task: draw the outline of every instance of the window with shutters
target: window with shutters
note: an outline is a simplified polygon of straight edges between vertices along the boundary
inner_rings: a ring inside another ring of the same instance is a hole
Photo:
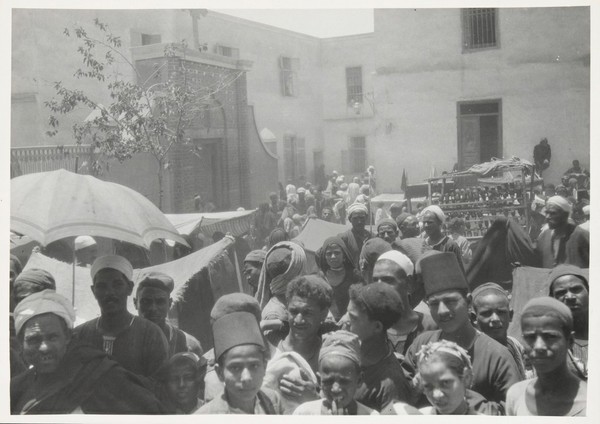
[[[470,51],[489,48],[498,47],[498,36],[497,13],[497,9],[491,8],[469,8],[467,9],[462,9],[463,47],[463,51]]]
[[[347,104],[353,105],[357,102],[362,104],[363,98],[362,73],[362,67],[347,67],[346,70]]]
[[[306,176],[305,143],[305,139],[288,134],[284,136],[284,172],[287,180],[292,180],[294,183],[297,182],[300,176]]]
[[[142,32],[141,37],[141,44],[143,45],[160,44],[161,42],[161,35],[159,34],[143,34]]]
[[[299,59],[289,57],[281,56],[279,60],[280,72],[281,91],[283,96],[289,97],[293,97],[298,95],[297,90],[297,72],[299,68]]]

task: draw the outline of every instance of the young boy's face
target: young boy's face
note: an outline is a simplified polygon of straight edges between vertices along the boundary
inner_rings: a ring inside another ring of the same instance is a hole
[[[197,373],[192,364],[180,364],[180,365],[173,366],[169,372],[166,388],[171,399],[179,406],[186,406],[192,404],[196,404],[198,399],[198,393],[200,386],[199,382],[197,380]]]
[[[332,400],[336,402],[337,408],[346,408],[353,401],[355,393],[361,381],[361,373],[356,363],[345,357],[336,355],[327,355],[320,361],[318,374],[320,378],[322,391],[330,407]]]
[[[489,292],[489,294],[485,294],[476,298],[473,305],[475,311],[477,324],[481,331],[499,342],[504,344],[507,338],[507,332],[511,319],[510,307],[508,298],[497,293]]]
[[[220,362],[215,368],[219,377],[224,383],[229,399],[233,401],[248,401],[256,396],[262,384],[266,369],[266,361],[263,352],[259,346],[247,344],[234,347],[225,352]]]

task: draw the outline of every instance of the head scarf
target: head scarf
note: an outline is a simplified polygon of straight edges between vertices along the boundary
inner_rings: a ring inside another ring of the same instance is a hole
[[[347,207],[347,215],[349,220],[353,214],[358,212],[362,212],[366,215],[368,215],[368,210],[367,208],[364,204],[356,202]]]
[[[30,268],[32,269],[27,269],[17,276],[14,282],[14,287],[16,288],[23,284],[34,285],[39,287],[39,291],[49,289],[54,290],[56,289],[56,285],[54,277],[48,272],[44,270],[35,268]]]
[[[264,263],[265,258],[266,254],[266,251],[262,250],[253,250],[247,254],[244,260],[244,262],[251,262]]]
[[[445,222],[446,217],[444,213],[440,207],[436,205],[431,205],[425,208],[424,208],[422,212],[421,213],[424,217],[425,213],[430,212],[434,214],[442,224],[443,223]]]
[[[380,255],[392,249],[391,245],[381,238],[376,237],[367,240],[363,245],[360,254],[359,259],[360,269],[372,269]]]
[[[434,354],[438,352],[449,354],[461,360],[463,366],[470,370],[472,369],[472,364],[467,351],[454,342],[442,339],[442,340],[435,342],[431,342],[422,346],[416,355],[419,366],[430,358]]]
[[[382,254],[377,260],[377,262],[384,260],[388,260],[395,263],[405,272],[407,276],[412,276],[414,272],[414,266],[410,259],[407,256],[400,252],[395,250],[391,250]]]
[[[543,296],[541,297],[537,297],[532,299],[524,306],[521,317],[521,326],[523,326],[523,320],[528,316],[533,316],[535,317],[551,315],[559,319],[563,325],[563,330],[566,334],[570,334],[573,330],[573,320],[571,310],[565,304],[558,300],[548,296]]]
[[[75,313],[70,301],[55,292],[57,291],[47,289],[30,295],[25,298],[16,306],[14,312],[15,328],[18,335],[25,324],[25,323],[33,317],[48,313],[52,313],[63,319],[69,329],[72,329],[76,318]]]
[[[361,363],[360,344],[358,336],[348,331],[342,330],[329,333],[323,336],[323,340],[319,354],[319,364],[325,356],[333,355],[341,356],[350,360],[360,366]]]
[[[344,257],[344,266],[347,268],[352,268],[352,262],[350,254],[344,242],[337,236],[333,236],[326,239],[323,244],[322,247],[317,250],[316,254],[317,264],[322,271],[325,272],[329,269],[326,258],[325,254],[328,247],[332,245],[336,245],[340,247],[343,253]]]
[[[286,231],[282,228],[276,227],[278,228],[273,229],[269,235],[267,239],[267,244],[269,248],[280,242],[289,240],[288,239],[288,235]]]
[[[548,199],[546,203],[546,206],[554,205],[554,206],[558,207],[564,211],[565,212],[570,213],[572,208],[571,204],[564,198],[561,196],[556,195],[558,196],[553,196]]]
[[[132,281],[133,275],[133,269],[131,263],[125,258],[121,256],[115,255],[107,255],[99,257],[95,260],[91,268],[91,276],[93,281],[97,273],[102,270],[107,268],[114,269],[120,272],[124,275],[127,280]]]
[[[589,287],[588,276],[584,270],[574,265],[566,264],[561,264],[552,269],[549,275],[548,280],[549,285],[550,295],[552,295],[553,289],[553,284],[555,280],[563,276],[572,275],[577,277],[582,280],[582,281],[589,292]]]
[[[498,283],[489,282],[480,285],[473,290],[471,294],[473,304],[477,298],[490,291],[498,293],[504,297],[508,298],[508,292],[503,289]]]
[[[306,255],[303,248],[297,243],[286,241],[282,241],[270,248],[265,257],[265,265],[261,270],[256,296],[262,309],[267,303],[272,295],[284,295],[288,284],[294,277],[305,273],[306,261]],[[290,252],[290,264],[284,272],[272,278],[268,275],[266,263],[269,264],[269,258],[277,249],[288,249]]]

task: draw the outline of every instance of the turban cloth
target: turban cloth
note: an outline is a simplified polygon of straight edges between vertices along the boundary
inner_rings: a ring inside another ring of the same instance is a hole
[[[397,230],[397,226],[396,221],[390,218],[383,218],[385,219],[381,219],[377,224],[377,231],[378,231],[380,227],[386,225],[391,226],[396,230]]]
[[[34,268],[32,269],[28,269],[24,271],[18,275],[14,282],[14,286],[15,288],[23,284],[28,285],[34,285],[40,287],[39,291],[49,289],[54,290],[56,289],[56,285],[54,277],[48,272],[41,269]]]
[[[96,243],[95,239],[89,236],[77,236],[79,237],[75,238],[74,245],[75,250],[80,250],[84,248],[96,245]]]
[[[531,299],[524,307],[521,316],[521,325],[523,328],[523,320],[528,316],[533,316],[535,317],[551,315],[559,319],[563,325],[564,334],[570,334],[573,330],[573,320],[571,310],[562,302],[551,297],[544,296]]]
[[[465,276],[454,253],[448,252],[440,252],[432,250],[431,252],[426,252],[422,257],[419,262],[422,278],[424,283],[425,293],[427,297],[436,293],[448,290],[463,290],[468,291],[469,289]]]
[[[303,248],[297,243],[287,241],[283,241],[272,246],[266,254],[265,263],[261,270],[256,297],[259,302],[261,309],[266,305],[272,295],[281,295],[285,294],[288,282],[298,275],[302,275],[305,271],[306,263],[306,255]],[[278,268],[277,262],[287,261],[289,257],[289,266],[284,270]],[[276,275],[273,271],[277,271],[282,272]],[[271,254],[275,256],[270,260]],[[268,270],[270,264],[271,271]]]
[[[574,265],[566,264],[561,264],[552,269],[549,275],[548,279],[550,291],[552,294],[553,287],[552,287],[555,280],[563,276],[572,275],[577,277],[582,280],[589,292],[589,286],[588,277],[584,270]]]
[[[355,202],[355,204],[360,204],[364,205],[368,203],[368,196],[367,196],[364,194],[360,194],[356,197]]]
[[[25,324],[25,323],[33,317],[48,313],[54,314],[63,319],[69,329],[73,329],[73,325],[76,319],[75,312],[69,300],[58,294],[53,290],[48,289],[30,295],[23,299],[15,308],[14,312],[15,328],[18,335]]]
[[[299,187],[296,192],[297,194],[306,193],[306,189],[303,187]]]
[[[169,294],[173,291],[174,287],[174,281],[171,277],[166,274],[159,272],[155,271],[151,271],[141,275],[138,279],[138,285],[136,293],[139,293],[139,290],[145,287],[150,287],[159,289],[164,291]]]
[[[286,195],[296,194],[297,193],[296,188],[294,185],[290,184],[289,183],[286,187]]]
[[[323,336],[323,340],[319,354],[319,364],[325,356],[334,355],[345,357],[360,366],[361,362],[360,357],[360,343],[357,335],[348,331],[341,330],[329,333]]]
[[[471,296],[472,294],[472,301],[474,302],[476,298],[486,293],[491,292],[495,292],[505,297],[508,297],[508,292],[503,289],[498,283],[489,282],[480,285],[472,291]]]
[[[348,219],[350,219],[353,213],[362,212],[366,215],[368,214],[368,210],[366,206],[364,204],[357,202],[356,202],[352,204],[347,208]]]
[[[412,276],[414,272],[414,266],[410,259],[404,254],[398,251],[394,250],[390,250],[382,254],[377,260],[377,262],[384,260],[388,260],[395,263],[405,272],[407,276]]]
[[[256,299],[251,296],[244,293],[232,293],[221,296],[215,303],[210,314],[211,321],[214,321],[224,316],[234,312],[247,312],[252,314],[259,323],[261,319],[261,309]]]
[[[360,253],[359,259],[360,269],[372,269],[380,255],[392,249],[391,245],[384,240],[377,237],[369,239],[364,243]]]
[[[114,269],[120,272],[124,275],[127,280],[132,281],[133,269],[131,263],[125,258],[121,256],[115,255],[108,255],[99,257],[95,260],[91,268],[91,276],[93,281],[98,272],[102,270],[107,268]]]
[[[244,260],[244,262],[251,262],[264,263],[265,258],[266,254],[266,251],[262,250],[253,250],[247,254]]]
[[[438,219],[441,223],[445,222],[446,217],[444,213],[440,207],[436,205],[431,205],[425,208],[424,208],[422,212],[422,216],[423,216],[428,212],[433,213]]]
[[[570,213],[572,208],[570,203],[564,198],[561,196],[556,195],[558,196],[553,196],[548,199],[546,203],[546,207],[547,206],[553,205],[560,208],[561,209],[565,212]]]
[[[396,218],[396,224],[399,226],[403,225],[401,224],[412,214],[410,214],[406,212],[401,212]]]
[[[225,352],[234,347],[242,345],[256,345],[264,349],[265,345],[263,337],[258,323],[253,314],[246,312],[234,312],[223,316],[213,322],[212,327],[215,357],[217,361]]]
[[[582,213],[583,211],[584,215],[590,215],[590,205],[587,205],[582,208]]]

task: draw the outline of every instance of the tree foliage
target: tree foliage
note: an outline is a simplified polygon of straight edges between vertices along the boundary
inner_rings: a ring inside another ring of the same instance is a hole
[[[51,111],[48,122],[51,128],[46,135],[53,136],[58,133],[60,125],[59,116],[68,114],[82,107],[93,111],[84,122],[76,122],[71,129],[76,143],[89,143],[104,156],[122,162],[141,152],[150,153],[158,163],[159,207],[162,207],[163,193],[163,171],[169,167],[168,154],[175,144],[180,143],[194,148],[186,136],[186,129],[198,125],[203,114],[214,108],[214,100],[216,95],[235,81],[243,72],[212,75],[211,80],[201,84],[189,82],[185,58],[187,47],[187,42],[165,44],[164,60],[157,62],[149,76],[143,76],[122,48],[122,39],[112,33],[108,25],[95,18],[92,31],[80,26],[64,29],[63,34],[67,37],[78,40],[77,53],[81,56],[82,66],[75,70],[74,77],[79,80],[92,81],[100,86],[103,92],[108,93],[110,100],[106,106],[92,94],[98,92],[75,87],[66,87],[61,80],[54,83],[55,96],[43,104]],[[124,66],[130,69],[135,76],[133,81],[118,70]],[[179,67],[178,78],[173,78],[168,68],[174,64]],[[92,166],[93,171],[102,172],[102,165],[97,161]],[[168,58],[181,59],[173,61]]]

